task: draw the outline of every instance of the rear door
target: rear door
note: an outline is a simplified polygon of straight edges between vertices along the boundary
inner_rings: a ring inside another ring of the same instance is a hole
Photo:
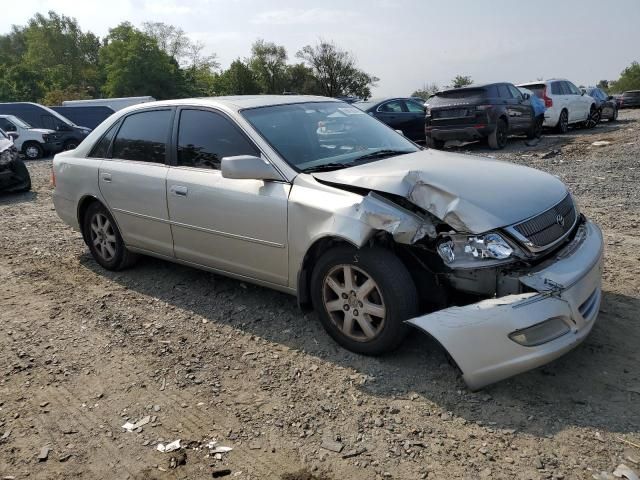
[[[169,257],[173,257],[173,244],[167,208],[166,187],[168,147],[174,110],[168,108],[141,111],[130,114],[121,121],[107,157],[101,164],[99,170],[99,184],[100,190],[110,210],[114,216],[126,244]]]
[[[588,109],[586,105],[588,103],[588,97],[583,96],[581,91],[572,83],[568,81],[563,81],[562,83],[568,98],[569,109],[569,121],[572,123],[578,122],[586,120],[588,113]]]
[[[415,141],[425,141],[425,114],[423,105],[422,105],[416,101],[407,100],[404,101],[407,119],[403,124],[403,128],[400,128],[407,137]]]
[[[569,119],[570,121],[571,109],[569,103],[569,99],[568,90],[564,86],[564,81],[551,81],[551,91],[553,102],[553,107],[556,111],[559,119],[560,114],[563,109],[566,109],[569,115]]]
[[[167,179],[167,200],[174,242],[175,255],[178,259],[281,285],[288,284],[287,207],[290,184],[277,181],[223,178],[220,169],[220,162],[223,157],[241,155],[261,156],[261,152],[227,114],[213,110],[184,106],[177,113],[177,130],[174,134],[174,144],[178,146]]]
[[[522,94],[515,86],[508,84],[507,86],[511,94],[515,101],[514,109],[517,111],[518,124],[518,131],[527,131],[532,127],[533,117],[533,110],[530,101],[525,100]]]
[[[406,119],[404,102],[401,100],[391,100],[380,105],[376,110],[375,117],[382,121],[394,129],[402,130],[402,126]]]

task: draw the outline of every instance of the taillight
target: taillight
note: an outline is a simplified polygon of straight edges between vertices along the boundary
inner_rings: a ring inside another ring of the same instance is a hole
[[[55,173],[52,167],[51,172],[51,185],[54,189],[56,186],[56,180]]]
[[[553,107],[553,100],[547,96],[547,88],[545,87],[544,86],[542,99],[544,100],[545,106],[546,108],[550,108]]]

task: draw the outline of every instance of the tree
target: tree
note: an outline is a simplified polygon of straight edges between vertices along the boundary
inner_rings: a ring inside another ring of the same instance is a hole
[[[357,96],[365,99],[371,97],[371,88],[380,79],[357,68],[354,56],[349,52],[341,49],[332,42],[321,41],[316,46],[307,45],[297,52],[296,56],[310,66],[324,95],[332,97],[347,95]]]
[[[630,90],[636,90],[640,89],[640,64],[637,62],[632,62],[632,64],[623,70],[619,79],[610,83],[610,91],[618,93]]]
[[[114,97],[125,96],[151,95],[159,99],[174,98],[181,95],[184,89],[184,85],[177,62],[160,48],[154,38],[135,28],[130,23],[126,22],[110,30],[104,45],[101,49],[100,56],[105,75],[105,82],[102,90],[106,95]]]
[[[287,65],[285,76],[285,91],[292,92],[299,94],[316,95],[322,95],[322,90],[315,77],[313,70],[302,63],[291,65]]]
[[[452,87],[455,88],[459,88],[467,86],[473,84],[473,80],[472,80],[471,76],[468,76],[456,75],[452,81]]]
[[[248,61],[248,65],[254,74],[261,87],[262,93],[274,94],[283,92],[286,69],[287,54],[284,46],[277,45],[272,42],[266,42],[261,39],[259,39],[252,44],[251,56]]]
[[[231,95],[254,94],[260,93],[260,86],[252,70],[243,62],[239,59],[236,59],[227,70],[216,76],[214,83],[213,93],[216,95]]]
[[[435,83],[429,83],[431,84],[424,83],[423,87],[413,92],[412,97],[418,97],[426,100],[433,95],[439,91],[439,86]]]

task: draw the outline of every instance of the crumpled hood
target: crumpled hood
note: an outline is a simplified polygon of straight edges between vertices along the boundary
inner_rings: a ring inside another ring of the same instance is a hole
[[[567,195],[567,188],[558,178],[538,170],[506,162],[468,155],[450,153],[429,149],[339,170],[312,174],[316,179],[333,184],[353,186],[401,196],[445,222],[458,231],[478,234],[519,222],[544,211],[561,201]]]

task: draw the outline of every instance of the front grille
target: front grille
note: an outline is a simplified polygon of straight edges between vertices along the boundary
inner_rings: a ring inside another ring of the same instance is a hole
[[[560,239],[570,232],[576,221],[576,210],[571,196],[568,194],[561,202],[548,210],[532,218],[514,226],[514,230],[524,237],[537,249],[543,248],[552,244]]]

